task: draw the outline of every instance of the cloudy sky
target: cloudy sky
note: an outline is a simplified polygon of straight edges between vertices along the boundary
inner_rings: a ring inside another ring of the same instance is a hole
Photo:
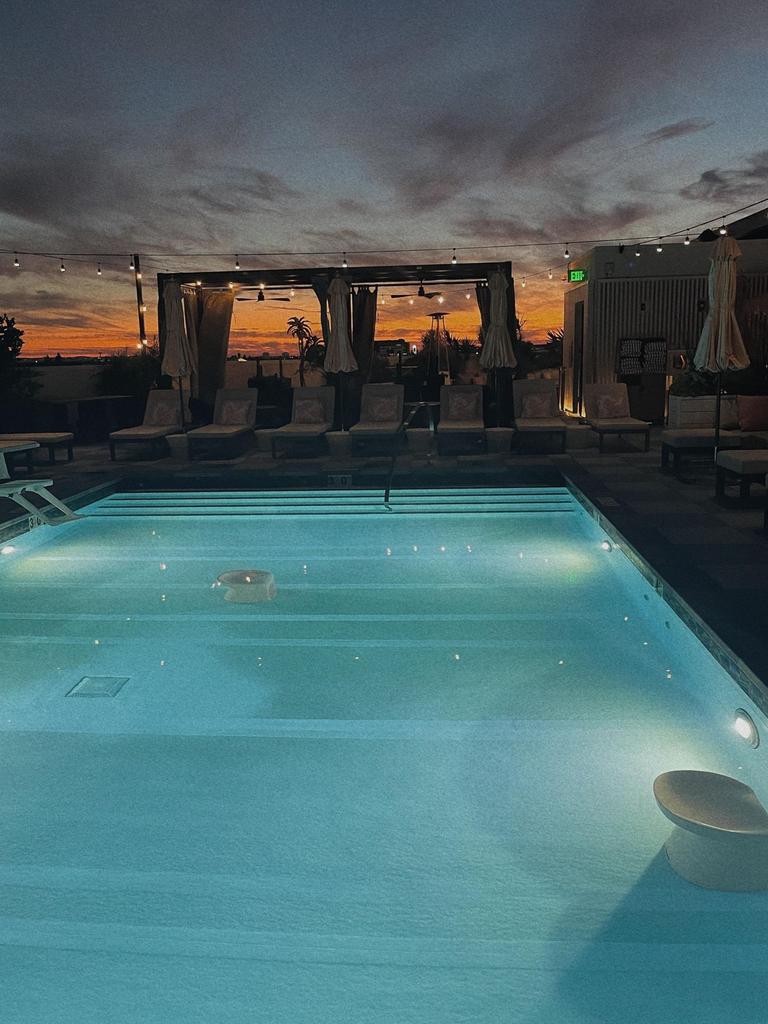
[[[500,249],[482,256],[513,258],[520,312],[535,339],[562,317],[562,244],[580,239],[660,234],[768,196],[768,4],[761,0],[727,4],[713,0],[539,0],[535,3],[453,0],[283,2],[171,0],[162,3],[29,0],[1,5],[3,138],[0,165],[0,250],[164,254],[145,263],[151,333],[155,330],[153,272],[165,269],[227,269],[236,253],[326,249],[337,255],[282,263],[335,264],[343,251],[444,246],[423,259],[448,260],[451,247],[537,241],[553,242],[551,247]],[[136,343],[133,279],[124,257],[105,258],[100,279],[93,260],[66,263],[24,256],[17,271],[11,255],[0,255],[0,310],[13,314],[26,332],[27,352],[99,350]],[[286,308],[256,303],[236,305],[235,346],[261,348],[280,337]],[[421,326],[416,307],[391,302],[380,310],[380,337],[412,336]],[[459,335],[476,331],[475,307],[458,290],[445,296],[450,328]],[[194,252],[232,253],[224,259],[185,260]],[[313,302],[303,299],[306,316],[317,319]]]

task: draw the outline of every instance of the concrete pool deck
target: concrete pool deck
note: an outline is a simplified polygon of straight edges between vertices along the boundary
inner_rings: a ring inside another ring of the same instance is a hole
[[[714,467],[706,460],[688,463],[679,477],[660,469],[660,431],[653,431],[651,451],[644,453],[628,443],[612,443],[602,455],[595,448],[579,449],[562,454],[512,453],[452,457],[403,453],[397,460],[392,487],[509,486],[558,484],[560,474],[570,479],[738,658],[768,687],[768,534],[762,529],[766,489],[757,485],[747,505],[734,499],[714,500]],[[33,477],[53,479],[55,492],[65,498],[95,488],[106,486],[130,489],[197,489],[384,488],[390,465],[388,458],[330,457],[273,460],[267,452],[251,451],[232,460],[141,459],[134,452],[110,463],[106,445],[78,446],[74,462],[38,466]],[[17,517],[13,505],[0,500],[0,526]]]

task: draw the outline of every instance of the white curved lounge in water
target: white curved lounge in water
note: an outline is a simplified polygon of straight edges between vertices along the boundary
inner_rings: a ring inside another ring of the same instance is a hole
[[[754,891],[768,889],[768,814],[751,788],[738,780],[715,773],[685,770],[668,772],[657,777],[654,783],[654,794],[660,810],[676,827],[664,846],[671,866],[684,879],[705,888],[723,891]]]

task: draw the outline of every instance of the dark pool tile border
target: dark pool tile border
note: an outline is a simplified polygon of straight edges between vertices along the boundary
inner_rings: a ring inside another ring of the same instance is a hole
[[[564,482],[574,497],[666,603],[762,712],[768,716],[768,688],[732,649],[726,645],[711,628],[664,578],[658,573],[616,527],[607,513],[600,508],[600,496],[588,497],[568,475],[563,474]]]

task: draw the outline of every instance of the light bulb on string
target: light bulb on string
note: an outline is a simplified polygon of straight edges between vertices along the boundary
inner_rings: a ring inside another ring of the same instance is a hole
[[[135,265],[133,257],[130,258],[129,268],[131,271],[135,270]]]
[[[346,252],[344,252],[341,266],[345,269],[348,268],[348,263],[347,259]]]
[[[548,271],[548,279],[551,281],[553,278],[553,273],[551,267]]]
[[[641,255],[640,245],[638,243],[635,247],[634,253],[635,257],[640,257]]]
[[[724,218],[723,217],[723,221],[719,229],[719,233],[722,237],[723,236],[727,234],[727,229],[726,227]]]
[[[18,269],[19,267],[20,269],[20,264],[17,253],[15,253],[14,256],[13,266]]]
[[[526,286],[526,280],[525,276],[522,277],[521,285],[524,289]]]
[[[465,296],[468,301],[471,300],[471,293],[469,292],[467,292]]]
[[[691,243],[691,240],[689,234],[686,234],[684,241],[684,245],[688,247]]]
[[[237,254],[235,257],[235,270],[238,271],[240,270],[240,266],[239,257]]]
[[[566,244],[563,255],[566,260],[570,259],[570,255],[568,245]]]
[[[63,259],[61,260],[60,269],[59,267],[61,273],[65,272],[66,269],[64,264]]]
[[[289,294],[291,298],[295,296],[295,291],[292,287],[289,292]]]
[[[451,262],[452,265],[456,265],[457,263],[456,249],[454,247],[452,255]]]
[[[656,247],[656,252],[660,254],[663,250],[662,239],[660,236]]]
[[[101,263],[97,264],[97,276],[102,276],[102,272]]]

